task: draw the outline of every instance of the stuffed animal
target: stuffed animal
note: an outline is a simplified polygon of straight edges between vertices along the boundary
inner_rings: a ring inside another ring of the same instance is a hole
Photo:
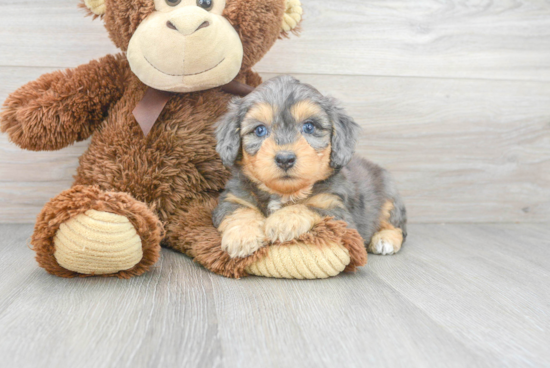
[[[261,83],[261,78],[251,69],[281,36],[296,30],[302,16],[299,0],[84,0],[82,5],[92,16],[102,18],[111,39],[122,52],[117,55],[109,55],[74,69],[47,74],[15,91],[7,98],[0,116],[1,131],[7,133],[12,142],[27,150],[58,150],[76,142],[92,137],[90,146],[81,158],[73,186],[49,201],[38,216],[31,242],[39,265],[52,274],[63,277],[82,277],[100,275],[127,278],[143,274],[158,260],[161,244],[186,254],[214,272],[230,277],[247,276],[270,260],[288,256],[300,261],[293,252],[297,249],[309,251],[312,259],[327,249],[334,249],[342,258],[342,269],[352,270],[366,261],[358,234],[340,222],[326,219],[309,233],[272,258],[267,247],[246,258],[232,259],[221,248],[220,236],[212,222],[211,213],[229,177],[215,149],[214,124],[227,110],[228,103],[236,95],[243,95]],[[311,278],[331,276],[336,273],[314,270]]]

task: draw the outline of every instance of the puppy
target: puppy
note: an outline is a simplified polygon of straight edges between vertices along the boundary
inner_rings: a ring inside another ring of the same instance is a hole
[[[292,240],[307,232],[326,216],[346,221],[350,227],[356,229],[364,239],[368,251],[377,254],[389,255],[399,251],[406,236],[406,210],[388,172],[373,163],[354,155],[354,150],[359,127],[333,100],[322,95],[312,87],[288,76],[270,79],[245,98],[233,101],[228,112],[217,125],[216,134],[218,141],[217,150],[225,165],[232,169],[232,176],[213,214],[213,222],[222,235],[222,247],[232,258],[247,257],[270,242],[284,242]]]

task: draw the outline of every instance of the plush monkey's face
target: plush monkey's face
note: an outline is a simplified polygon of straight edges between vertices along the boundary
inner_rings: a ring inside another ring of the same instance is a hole
[[[126,52],[132,70],[143,83],[157,89],[174,92],[194,92],[224,85],[232,81],[240,72],[242,76],[263,57],[281,35],[294,30],[300,22],[302,11],[299,0],[81,0],[91,15],[102,18],[111,38],[117,47]]]
[[[132,70],[142,82],[151,87],[161,90],[175,92],[190,92],[212,88],[229,83],[234,79],[240,70],[243,57],[243,47],[238,34],[222,14],[225,8],[225,0],[155,0],[155,11],[146,18],[138,27],[131,39],[128,47],[127,56]]]
[[[229,112],[218,124],[217,133],[218,142],[217,150],[226,165],[239,167],[244,175],[260,186],[264,190],[278,195],[297,197],[305,194],[314,184],[331,176],[335,169],[339,169],[350,161],[354,150],[358,128],[357,124],[336,105],[334,100],[323,96],[311,86],[302,83],[291,77],[285,76],[272,79],[265,83],[244,99],[234,101]]]

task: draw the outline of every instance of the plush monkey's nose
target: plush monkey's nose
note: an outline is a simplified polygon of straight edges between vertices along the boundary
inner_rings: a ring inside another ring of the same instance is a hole
[[[204,28],[210,27],[213,19],[211,14],[203,9],[195,6],[190,6],[181,8],[169,13],[167,20],[166,26],[171,29],[175,30],[185,36],[189,36]]]
[[[194,33],[203,28],[210,26],[210,22],[206,21],[204,21],[196,30],[191,33]],[[167,21],[166,26],[167,24],[167,27],[174,30],[178,30],[178,29],[171,21]]]
[[[210,22],[206,21],[205,21],[194,31],[196,32],[201,29],[210,26]]]
[[[177,30],[176,26],[170,21],[166,21],[168,22],[166,24],[168,28],[175,30]]]
[[[288,170],[294,166],[296,162],[296,157],[295,153],[287,151],[282,151],[277,154],[275,158],[276,163],[281,169]]]

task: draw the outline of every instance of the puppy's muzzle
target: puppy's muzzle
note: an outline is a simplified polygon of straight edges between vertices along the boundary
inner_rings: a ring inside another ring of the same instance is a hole
[[[283,151],[276,154],[275,159],[277,166],[286,171],[290,169],[295,165],[297,157],[296,157],[295,153],[287,151]]]

